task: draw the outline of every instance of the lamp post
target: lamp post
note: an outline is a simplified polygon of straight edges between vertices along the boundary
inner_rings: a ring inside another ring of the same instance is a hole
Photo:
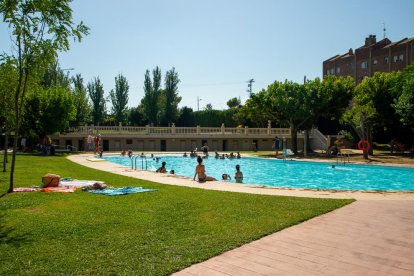
[[[199,111],[199,104],[202,99],[197,96],[197,111]]]

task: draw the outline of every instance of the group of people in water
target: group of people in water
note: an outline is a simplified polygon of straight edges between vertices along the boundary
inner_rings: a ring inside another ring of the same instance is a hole
[[[197,148],[191,151],[189,155],[191,157],[197,158],[197,165],[195,169],[195,173],[193,179],[195,181],[197,176],[197,182],[214,181],[218,180],[206,174],[205,166],[203,164],[203,159],[208,158],[209,154],[208,153],[208,147],[206,143],[201,149],[202,151],[202,155],[197,155]],[[232,152],[229,154],[224,154],[220,155],[216,150],[215,155],[215,159],[241,159],[240,151],[235,154]],[[240,165],[236,164],[236,170],[234,178],[237,183],[243,183],[243,174],[240,169]],[[160,167],[156,169],[156,173],[167,173],[166,162],[162,162]],[[133,155],[132,149],[127,151],[123,150],[121,152],[121,156],[127,156],[131,158]],[[222,180],[227,181],[232,179],[230,175],[225,172],[222,176]],[[152,153],[151,158],[157,162],[159,161],[159,157],[155,157]],[[175,170],[170,170],[169,174],[175,174]],[[183,157],[188,157],[186,151],[183,155]],[[140,156],[146,156],[143,152]]]
[[[203,156],[194,156],[195,151],[191,151],[190,156],[193,157],[197,157],[197,163],[198,163],[195,169],[195,173],[193,179],[195,182],[196,178],[198,182],[214,181],[218,180],[213,177],[206,174],[205,166],[203,164],[203,159],[205,159],[205,155]],[[243,174],[240,169],[240,165],[236,164],[236,170],[234,178],[237,183],[242,183],[243,181]],[[158,173],[167,173],[166,164],[166,162],[162,162],[161,167],[160,167],[155,171]],[[222,175],[222,180],[226,181],[231,180],[231,176],[229,174],[225,173],[223,174]],[[234,156],[234,158],[240,158],[240,155],[239,152],[237,156],[232,153],[231,152],[230,156]],[[175,174],[174,170],[170,170],[170,174]],[[187,153],[184,153],[183,157],[187,157]]]
[[[197,182],[215,181],[218,180],[213,177],[207,175],[206,172],[205,167],[203,164],[203,159],[205,159],[201,156],[197,156],[197,163],[198,163],[195,169],[195,173],[193,179],[195,181],[197,176]],[[243,181],[243,174],[240,169],[240,165],[236,165],[236,170],[234,178],[237,183],[242,183]],[[166,164],[166,162],[162,162],[161,167],[160,167],[155,171],[158,173],[167,173]],[[227,180],[231,180],[231,176],[230,175],[226,173],[222,175],[222,180],[227,181]],[[175,174],[174,170],[170,170],[170,174]]]

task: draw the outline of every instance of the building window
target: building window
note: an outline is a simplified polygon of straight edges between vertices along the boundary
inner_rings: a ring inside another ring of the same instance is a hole
[[[398,60],[398,56],[394,56],[393,59],[393,60],[395,64]]]
[[[132,139],[127,139],[126,142],[127,145],[131,145],[132,143]]]
[[[327,75],[331,74],[330,73],[330,69],[327,69],[326,74]]]
[[[362,63],[361,61],[361,68],[364,69],[368,68],[368,62],[367,61],[363,61]]]
[[[331,75],[334,75],[334,69],[332,67],[331,71]]]
[[[374,59],[373,62],[374,65],[377,65],[378,64],[378,60],[376,59]]]
[[[340,72],[340,67],[337,67],[336,69],[336,73],[339,74]]]
[[[386,57],[384,59],[384,64],[388,64],[389,63],[389,59],[390,58]]]
[[[404,55],[402,54],[400,55],[399,56],[399,61],[403,61],[404,59]]]

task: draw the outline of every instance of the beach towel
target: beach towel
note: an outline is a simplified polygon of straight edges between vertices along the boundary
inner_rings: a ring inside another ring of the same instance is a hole
[[[108,188],[101,190],[88,190],[88,192],[96,194],[101,194],[111,196],[123,195],[127,194],[148,192],[154,191],[156,191],[152,189],[148,189],[140,187],[132,186],[128,186],[130,187],[116,188]]]
[[[36,192],[41,190],[40,188],[24,187],[17,187],[12,190],[15,192]]]
[[[98,183],[103,186],[104,184],[105,183],[101,181],[89,180],[75,180],[77,179],[71,180],[70,178],[66,178],[61,180],[60,185],[61,186],[75,188],[85,188],[94,186],[97,182]]]
[[[57,187],[49,187],[41,189],[41,192],[45,192],[49,193],[51,192],[68,193],[73,193],[75,190],[75,188],[67,187],[63,187],[59,186]]]

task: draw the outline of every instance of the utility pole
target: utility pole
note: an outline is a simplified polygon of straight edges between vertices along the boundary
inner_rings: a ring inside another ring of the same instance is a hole
[[[200,99],[197,95],[197,111],[199,111],[199,104],[202,99]]]
[[[249,92],[251,98],[252,92],[252,83],[256,81],[253,79],[249,79],[251,80],[247,81],[248,83],[248,87],[247,92]]]
[[[386,26],[384,22],[382,23],[383,27],[383,37],[385,40],[386,36]]]

